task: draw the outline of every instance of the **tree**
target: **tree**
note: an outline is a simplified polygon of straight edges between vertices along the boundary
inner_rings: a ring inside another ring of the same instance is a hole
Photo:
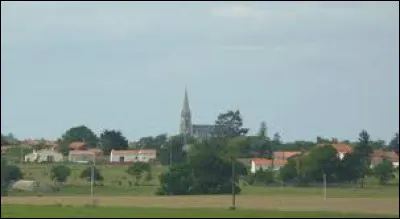
[[[224,138],[230,138],[239,136],[244,135],[246,135],[249,129],[245,128],[242,128],[243,124],[243,121],[239,110],[233,111],[229,110],[228,112],[220,114],[217,119],[215,123],[215,133],[217,137]]]
[[[186,157],[186,153],[183,148],[184,146],[184,136],[182,135],[174,135],[176,136],[171,136],[163,145],[158,152],[158,158],[161,164],[165,165],[169,165],[171,161],[173,163],[171,164],[179,163],[184,161]],[[187,138],[187,143],[189,144],[194,142],[194,138]]]
[[[124,137],[120,131],[110,130],[105,130],[100,136],[101,145],[104,153],[105,154],[107,155],[110,154],[111,150],[124,150],[128,148],[128,140]]]
[[[267,185],[274,182],[275,180],[274,174],[273,170],[268,170],[258,169],[254,174],[250,174],[248,177],[248,183],[251,185],[256,184],[260,184]]]
[[[330,139],[318,136],[316,140],[317,144],[328,144],[333,142],[330,140]]]
[[[279,133],[278,132],[274,134],[272,142],[275,147],[278,148],[276,147],[282,144],[282,142],[281,137]]]
[[[140,182],[142,175],[143,172],[146,172],[151,173],[151,167],[148,163],[140,162],[135,162],[127,169],[127,173],[132,176],[135,177],[135,186],[138,186]]]
[[[298,158],[290,158],[292,159],[288,159],[288,161],[286,165],[279,170],[279,178],[284,182],[288,182],[292,180],[296,179],[297,175],[296,164],[296,159]]]
[[[229,159],[232,157],[239,158],[243,158],[252,157],[251,153],[250,155],[251,150],[250,148],[251,144],[250,140],[248,137],[244,136],[237,136],[239,137],[232,138],[228,140],[226,144],[221,146],[224,146],[222,151],[221,154],[225,159]]]
[[[362,157],[367,160],[367,161],[369,165],[370,159],[370,155],[372,154],[373,150],[371,143],[370,136],[367,131],[363,130],[362,130],[359,135],[359,141],[357,145],[355,146],[354,151],[354,152],[358,154]]]
[[[395,178],[394,172],[395,170],[393,166],[392,162],[389,161],[385,159],[380,163],[374,167],[373,172],[374,176],[379,179],[380,184],[383,185],[387,184],[390,180]]]
[[[7,194],[7,190],[9,185],[12,181],[16,181],[21,179],[22,177],[23,179],[23,175],[19,167],[14,165],[10,165],[6,162],[5,158],[2,157],[1,160],[1,196],[6,196]]]
[[[57,183],[61,184],[65,182],[66,182],[71,173],[71,169],[68,167],[64,165],[55,165],[57,166],[53,166],[51,170],[51,176],[50,174],[51,179]]]
[[[342,182],[352,182],[354,183],[365,176],[368,172],[369,167],[365,165],[365,163],[362,158],[358,155],[354,153],[350,153],[352,154],[346,154],[343,158],[341,162],[340,169],[338,172],[338,180]]]
[[[94,147],[98,146],[98,138],[91,129],[83,125],[80,126],[72,127],[64,133],[59,141],[65,146],[66,145],[68,146],[70,143],[78,141],[86,143],[88,147]]]
[[[395,153],[397,153],[398,156],[399,154],[399,132],[396,132],[392,140],[390,141],[389,146]]]
[[[361,186],[362,188],[364,185],[364,180],[365,176],[369,173],[369,167],[371,163],[371,157],[370,157],[373,152],[373,147],[372,149],[371,143],[370,136],[366,130],[362,130],[359,135],[359,141],[354,148],[353,154],[359,160],[358,162],[360,166],[356,169],[359,171],[358,175],[359,175]]]
[[[94,167],[91,166],[86,168],[81,172],[80,177],[82,179],[84,179],[88,181],[89,182],[91,182],[92,178],[92,168],[94,168],[94,180],[93,178],[95,185],[98,181],[100,182],[104,180],[104,178],[99,170],[95,167]]]
[[[341,162],[339,157],[337,155],[337,150],[330,145],[325,145],[327,146],[318,147],[311,149],[307,155],[305,155],[309,157],[308,167],[309,175],[312,176],[312,180],[315,181],[322,182],[323,178],[322,177],[323,174],[326,174],[326,179],[329,183],[337,180],[337,176],[340,166]]]
[[[238,176],[242,175],[246,173],[246,167],[234,160],[229,160],[222,157],[220,149],[216,144],[223,142],[216,139],[211,139],[204,142],[194,145],[190,151],[186,162],[175,164],[170,168],[168,172],[161,174],[160,179],[160,186],[158,194],[168,195],[199,194],[227,194],[231,193],[232,183],[232,161],[236,169],[234,178],[236,194],[240,192],[240,189],[237,184],[238,180]]]
[[[262,122],[260,126],[260,130],[259,130],[257,142],[255,142],[254,147],[256,153],[257,151],[258,157],[268,157],[266,158],[271,159],[273,158],[273,154],[271,142],[267,134],[267,127],[265,122]]]

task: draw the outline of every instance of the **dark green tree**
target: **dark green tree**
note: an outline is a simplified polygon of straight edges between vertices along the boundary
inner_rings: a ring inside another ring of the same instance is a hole
[[[140,162],[136,162],[134,163],[128,167],[127,172],[130,175],[134,177],[135,177],[135,186],[138,186],[142,177],[142,175],[144,172],[151,173],[151,167],[148,163]]]
[[[91,182],[92,178],[92,166],[89,166],[82,171],[80,175],[80,178],[85,180],[89,182]],[[101,173],[100,170],[95,167],[94,168],[93,172],[94,178],[93,176],[95,185],[97,181],[98,182],[102,182],[104,179],[104,178]]]
[[[91,129],[83,125],[80,126],[74,127],[73,127],[66,131],[59,140],[59,142],[65,146],[68,146],[70,143],[78,141],[84,142],[86,143],[88,147],[97,147],[99,142],[98,138]]]
[[[124,137],[120,131],[112,130],[105,130],[100,136],[100,143],[103,150],[104,154],[109,155],[112,149],[113,150],[124,150],[128,148],[128,140]]]
[[[229,110],[228,112],[220,114],[217,119],[215,123],[215,134],[217,137],[224,138],[231,138],[247,134],[249,129],[241,127],[243,126],[243,122],[242,117],[239,110],[233,111]]]
[[[66,182],[71,173],[71,169],[67,166],[63,165],[56,165],[51,168],[51,174],[50,176],[53,181],[59,184]]]
[[[359,161],[360,165],[361,166],[357,166],[361,187],[364,187],[364,178],[370,173],[369,169],[371,162],[371,155],[373,152],[373,148],[371,144],[370,136],[366,130],[362,130],[359,135],[359,140],[354,149],[353,153],[355,157],[361,161]]]
[[[23,175],[19,167],[14,165],[10,165],[6,162],[5,158],[2,157],[1,160],[1,196],[6,196],[8,193],[8,187],[11,182],[19,180],[23,178]]]
[[[282,143],[281,137],[279,133],[277,132],[276,132],[273,137],[272,142],[272,143],[275,148],[278,148]]]
[[[373,171],[373,175],[377,178],[378,178],[381,185],[383,185],[387,184],[390,180],[395,178],[394,170],[395,172],[395,170],[393,166],[392,162],[391,162],[387,160],[383,160],[383,161],[374,167]]]
[[[194,145],[188,156],[187,161],[172,166],[167,173],[163,173],[160,177],[160,186],[158,194],[170,195],[197,194],[229,194],[231,191],[232,164],[235,165],[236,173],[234,177],[235,187],[235,192],[239,194],[240,190],[237,184],[239,176],[246,174],[246,167],[239,163],[233,159],[228,160],[222,157],[220,149],[215,145],[213,145],[219,141],[213,140],[210,140]]]
[[[260,126],[260,129],[258,134],[258,138],[256,142],[254,144],[254,150],[257,154],[258,157],[264,157],[270,159],[274,158],[273,157],[273,151],[271,142],[267,134],[267,127],[265,122],[262,122]]]
[[[296,159],[298,158],[290,158],[292,159],[288,159],[288,161],[286,165],[279,170],[279,178],[284,182],[288,182],[296,179],[297,175],[296,164]]]
[[[391,149],[392,150],[399,155],[399,132],[396,132],[392,140],[390,141],[389,146]]]

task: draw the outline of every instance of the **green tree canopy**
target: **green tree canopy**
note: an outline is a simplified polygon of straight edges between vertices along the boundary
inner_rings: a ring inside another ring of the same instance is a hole
[[[393,151],[399,155],[399,132],[396,132],[394,136],[391,141],[390,140],[389,146]]]
[[[241,127],[243,126],[243,122],[242,117],[239,110],[233,111],[230,110],[225,113],[220,114],[217,119],[215,123],[215,135],[221,138],[230,138],[248,134],[249,129]]]
[[[142,177],[142,173],[146,172],[151,173],[151,167],[148,163],[140,162],[136,162],[134,163],[128,167],[127,172],[130,175],[134,177],[135,177],[135,185],[138,186]]]
[[[88,147],[97,147],[98,145],[98,138],[91,129],[83,125],[80,126],[72,127],[65,132],[60,139],[59,142],[65,146],[68,146],[70,143],[78,141],[86,143]]]
[[[377,178],[378,178],[381,185],[383,185],[387,184],[390,180],[395,178],[394,170],[395,172],[395,170],[393,166],[392,162],[391,162],[387,160],[383,160],[383,161],[374,167],[373,171],[373,175]]]
[[[5,196],[9,193],[7,192],[10,182],[19,180],[23,178],[23,175],[19,167],[14,165],[9,165],[5,159],[5,158],[2,157],[1,160],[1,196]]]
[[[113,150],[124,150],[128,148],[128,140],[124,137],[120,131],[112,130],[105,130],[100,136],[101,147],[102,147],[104,154],[109,155],[112,149]]]
[[[80,178],[85,180],[89,182],[91,182],[92,178],[92,168],[94,168],[93,171],[94,179],[94,183],[103,181],[104,179],[104,178],[101,173],[100,170],[95,167],[89,166],[82,171],[80,175]]]
[[[51,174],[50,176],[52,180],[60,184],[66,182],[71,173],[71,169],[67,166],[63,165],[56,165],[51,168]]]

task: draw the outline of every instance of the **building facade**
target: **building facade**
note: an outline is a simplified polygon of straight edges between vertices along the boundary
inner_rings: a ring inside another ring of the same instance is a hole
[[[192,116],[189,104],[189,100],[187,91],[185,88],[185,92],[183,106],[181,113],[180,130],[180,134],[183,134],[194,137],[201,140],[206,139],[211,137],[214,131],[215,127],[214,125],[208,125],[192,124]]]
[[[35,151],[37,150],[33,150],[33,152],[26,155],[25,156],[24,158],[25,162],[35,162],[39,163],[46,162],[60,162],[64,161],[64,156],[60,153],[52,149],[42,149],[42,150]]]
[[[136,162],[147,162],[145,163],[154,162],[156,159],[157,155],[157,151],[153,149],[142,149],[138,150],[112,150],[110,154],[110,162],[113,163],[117,163]]]

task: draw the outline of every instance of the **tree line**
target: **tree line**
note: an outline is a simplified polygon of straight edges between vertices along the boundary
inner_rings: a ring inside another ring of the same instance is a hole
[[[243,127],[243,122],[240,112],[236,110],[220,114],[215,122],[215,129],[211,138],[199,142],[189,136],[178,135],[169,137],[164,134],[153,137],[143,137],[137,143],[129,145],[127,140],[120,131],[112,130],[106,130],[97,137],[87,126],[79,126],[67,130],[58,141],[65,154],[70,143],[76,141],[83,141],[89,146],[103,149],[106,156],[113,149],[141,148],[146,149],[157,149],[160,164],[170,164],[169,170],[159,176],[160,186],[156,194],[163,195],[194,194],[222,194],[231,192],[233,181],[236,193],[240,193],[239,179],[244,179],[250,184],[257,182],[265,184],[278,180],[287,183],[293,183],[297,185],[308,185],[315,182],[321,182],[323,177],[330,183],[338,182],[359,183],[363,187],[365,176],[372,175],[378,177],[382,184],[387,183],[393,176],[394,169],[391,162],[385,160],[371,171],[370,167],[371,161],[370,156],[375,148],[382,148],[399,153],[399,136],[397,132],[388,146],[381,146],[385,143],[381,141],[372,141],[367,131],[360,131],[358,142],[343,142],[353,145],[353,153],[348,154],[342,159],[337,158],[337,151],[329,144],[340,143],[336,138],[329,139],[318,137],[316,142],[304,141],[299,141],[291,143],[284,143],[278,133],[274,134],[272,138],[269,137],[266,122],[261,122],[258,134],[254,136],[247,136],[249,129]],[[277,173],[270,170],[259,171],[254,174],[248,173],[248,167],[237,161],[237,158],[272,158],[275,150],[301,150],[302,154],[288,160],[287,164]],[[141,177],[141,173],[148,170],[146,165],[131,167],[130,173]],[[185,150],[185,142],[190,145],[190,150]],[[317,144],[325,144],[325,147],[318,147]],[[232,166],[236,171],[233,175]]]

